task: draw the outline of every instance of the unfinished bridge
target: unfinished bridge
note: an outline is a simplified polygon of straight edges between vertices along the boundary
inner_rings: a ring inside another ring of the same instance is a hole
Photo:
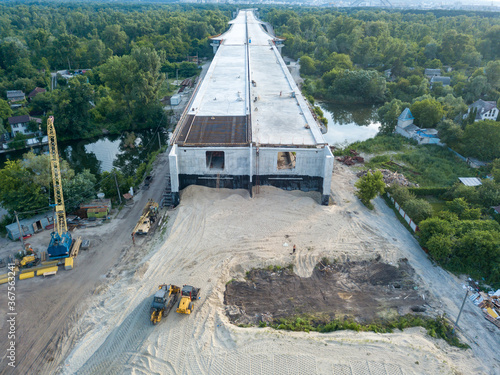
[[[248,189],[251,195],[262,185],[270,185],[289,190],[318,191],[322,193],[322,204],[328,204],[334,158],[324,139],[319,125],[309,106],[294,81],[280,54],[282,40],[266,32],[252,10],[241,10],[231,22],[229,30],[222,35],[212,38],[215,55],[204,79],[200,82],[179,121],[172,137],[169,158],[172,198],[174,204],[179,203],[179,191],[191,184],[223,188]]]

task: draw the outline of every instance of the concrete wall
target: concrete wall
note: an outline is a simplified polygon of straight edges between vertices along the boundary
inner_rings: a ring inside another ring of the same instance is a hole
[[[222,175],[249,175],[250,155],[248,147],[177,147],[178,174],[197,175],[216,174],[220,173]],[[224,151],[224,169],[209,168],[206,164],[206,151]]]
[[[175,144],[170,154],[170,166],[171,170],[177,169],[177,174],[200,175],[210,174],[233,175],[253,175],[257,174],[256,166],[258,162],[258,175],[304,175],[322,177],[324,173],[325,156],[332,156],[328,146],[322,149],[310,148],[281,148],[259,147],[258,153],[256,147],[252,148],[251,153],[248,147],[201,147],[197,148],[189,147],[179,147]],[[206,164],[206,151],[224,151],[224,169],[209,168]],[[296,161],[295,168],[291,169],[278,169],[278,152],[296,152]]]
[[[275,186],[289,190],[298,189],[307,191],[313,190],[322,192],[323,198],[327,200],[330,193],[330,188],[334,159],[329,147],[318,148],[268,147],[181,147],[173,145],[169,158],[171,181],[171,191],[175,193],[191,184],[196,184],[213,187],[217,186],[229,188],[248,188],[256,184],[256,175],[260,176],[258,184]],[[206,151],[224,151],[224,169],[219,169],[206,167]],[[278,169],[278,152],[294,152],[296,157],[294,168],[286,169]]]

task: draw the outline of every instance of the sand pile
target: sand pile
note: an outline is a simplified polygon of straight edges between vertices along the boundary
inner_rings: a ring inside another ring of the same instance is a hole
[[[416,328],[393,334],[360,333],[344,331],[326,334],[274,331],[268,328],[239,328],[230,323],[225,313],[223,299],[226,283],[233,278],[243,280],[247,270],[272,265],[285,266],[293,262],[295,271],[300,277],[310,277],[318,261],[325,256],[342,262],[370,260],[379,255],[382,262],[396,265],[399,258],[407,258],[417,274],[416,282],[423,288],[432,290],[428,308],[438,313],[445,310],[452,315],[458,313],[461,289],[459,282],[430,263],[414,240],[380,200],[376,200],[376,210],[372,212],[366,210],[353,195],[354,175],[342,167],[336,167],[332,186],[335,205],[327,207],[318,205],[319,194],[286,191],[262,186],[258,195],[251,199],[247,191],[219,190],[193,186],[183,192],[180,205],[170,216],[167,232],[157,232],[154,240],[134,254],[125,254],[118,267],[90,300],[88,310],[72,330],[80,332],[78,341],[61,369],[64,374],[158,373],[165,374],[321,374],[325,373],[420,374],[488,373],[495,364],[494,337],[482,328],[482,320],[466,312],[463,316],[462,326],[475,325],[480,334],[473,352],[449,347],[444,341],[427,337],[423,329]],[[156,327],[149,323],[149,306],[157,286],[162,283],[189,284],[201,288],[201,298],[192,315],[171,314]],[[290,254],[294,243],[297,249],[295,254]]]

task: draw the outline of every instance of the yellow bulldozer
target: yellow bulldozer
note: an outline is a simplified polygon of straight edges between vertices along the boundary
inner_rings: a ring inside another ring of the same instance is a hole
[[[176,311],[177,313],[190,314],[194,311],[194,301],[200,299],[200,288],[196,288],[188,285],[184,285],[181,292],[181,298],[178,304]]]
[[[151,305],[150,312],[151,316],[150,318],[151,322],[155,325],[161,321],[163,317],[167,316],[170,311],[177,301],[181,290],[179,286],[164,284],[159,286],[159,290],[155,294]]]

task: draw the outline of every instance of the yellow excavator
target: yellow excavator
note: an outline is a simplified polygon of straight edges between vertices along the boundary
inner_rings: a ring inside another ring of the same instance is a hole
[[[150,312],[151,316],[150,319],[153,325],[155,325],[161,321],[170,311],[177,301],[179,294],[181,290],[179,286],[164,284],[159,286],[158,290],[155,294],[151,305]]]
[[[200,293],[200,288],[196,288],[188,285],[184,285],[181,294],[181,298],[178,304],[176,311],[177,313],[190,314],[194,311],[194,304],[193,302],[201,298],[199,295]]]

